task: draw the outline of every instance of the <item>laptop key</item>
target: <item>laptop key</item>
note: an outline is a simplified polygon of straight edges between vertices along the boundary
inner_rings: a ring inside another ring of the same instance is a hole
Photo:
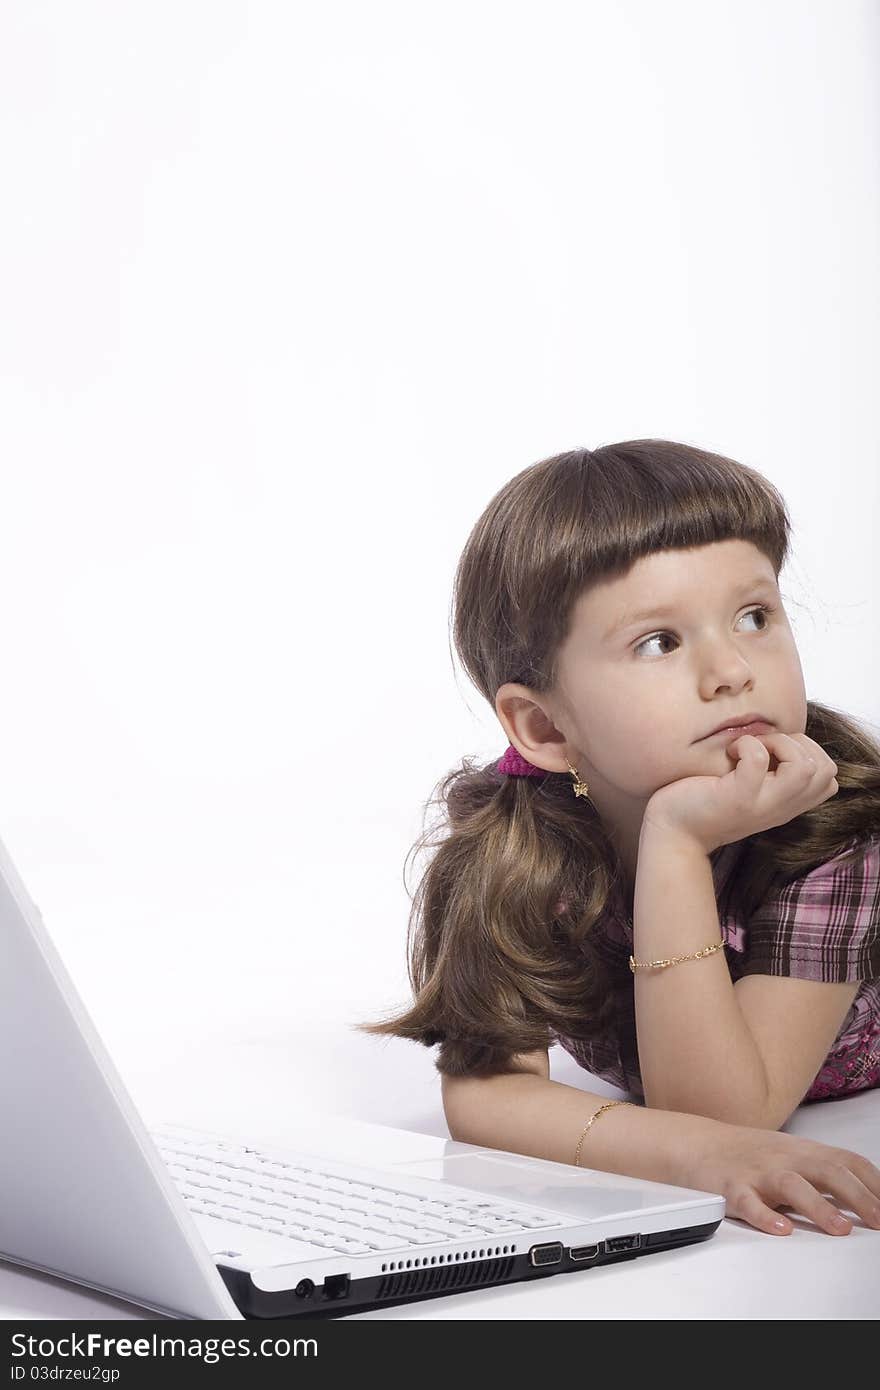
[[[369,1250],[387,1252],[406,1248],[408,1242],[399,1238],[380,1236],[376,1233],[370,1232],[364,1232],[361,1237],[368,1245]]]
[[[415,1211],[422,1211],[425,1207],[426,1203],[424,1198],[414,1196],[410,1196],[404,1193],[395,1194],[395,1205],[399,1208],[403,1208]]]
[[[472,1227],[452,1222],[442,1221],[438,1218],[432,1218],[430,1222],[425,1223],[426,1229],[434,1229],[443,1235],[457,1237],[473,1235],[474,1231]]]

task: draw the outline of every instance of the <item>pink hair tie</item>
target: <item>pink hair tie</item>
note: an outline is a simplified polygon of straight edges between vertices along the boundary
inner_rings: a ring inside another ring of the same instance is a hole
[[[504,774],[515,776],[534,776],[543,777],[548,775],[546,769],[539,768],[525,759],[513,745],[508,745],[507,749],[497,764],[497,770]]]

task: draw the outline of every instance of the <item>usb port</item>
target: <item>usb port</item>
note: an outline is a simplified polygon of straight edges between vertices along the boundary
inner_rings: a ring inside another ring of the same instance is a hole
[[[637,1234],[608,1239],[604,1242],[606,1253],[619,1253],[624,1251],[639,1250],[641,1243],[641,1235]]]

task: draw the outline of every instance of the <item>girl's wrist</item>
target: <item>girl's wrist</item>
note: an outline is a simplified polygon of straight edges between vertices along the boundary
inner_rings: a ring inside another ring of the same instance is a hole
[[[642,822],[639,838],[639,856],[644,846],[659,843],[668,851],[681,853],[686,856],[697,857],[707,857],[715,847],[707,847],[695,837],[692,832],[659,819],[654,819],[646,812]]]
[[[602,1116],[590,1129],[583,1144],[580,1166],[621,1173],[671,1185],[703,1191],[710,1190],[701,1175],[710,1156],[722,1151],[732,1126],[707,1117],[635,1104],[615,1108]]]

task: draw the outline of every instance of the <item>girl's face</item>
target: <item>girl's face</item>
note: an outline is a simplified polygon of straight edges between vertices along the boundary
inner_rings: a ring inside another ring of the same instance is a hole
[[[527,757],[556,771],[568,751],[603,819],[632,831],[652,793],[669,782],[699,774],[723,775],[736,765],[724,739],[706,736],[720,724],[757,712],[782,733],[805,732],[807,712],[803,672],[770,560],[749,541],[727,540],[688,550],[670,550],[640,559],[624,577],[596,585],[578,600],[560,657],[558,691],[530,710],[503,697],[523,687],[501,687],[495,707],[507,712],[511,729],[528,743]],[[564,747],[553,737],[552,726],[564,736]]]

